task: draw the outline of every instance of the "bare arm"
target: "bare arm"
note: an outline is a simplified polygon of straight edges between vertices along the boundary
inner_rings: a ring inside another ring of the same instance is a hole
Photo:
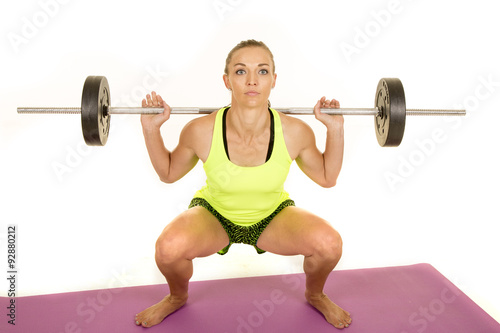
[[[181,133],[178,146],[171,152],[165,147],[160,131],[161,126],[169,119],[171,110],[167,103],[160,96],[153,92],[151,97],[149,94],[142,102],[142,107],[163,106],[166,112],[156,115],[141,115],[141,122],[146,145],[152,164],[159,177],[163,182],[172,183],[180,179],[192,169],[196,165],[198,158],[193,150],[190,146],[190,132],[192,126],[187,125]]]
[[[316,118],[324,124],[327,128],[327,133],[326,144],[324,154],[317,149],[314,134],[311,128],[306,125],[302,130],[301,137],[303,144],[302,149],[300,150],[296,159],[298,165],[306,175],[318,184],[324,187],[334,187],[341,170],[343,159],[344,141],[343,116],[333,116],[320,113],[320,107],[327,108],[339,108],[339,102],[335,100],[330,101],[323,97],[316,105],[314,109]]]

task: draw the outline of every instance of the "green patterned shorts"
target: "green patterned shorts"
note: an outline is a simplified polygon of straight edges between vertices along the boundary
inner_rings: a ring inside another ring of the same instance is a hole
[[[229,237],[229,244],[217,253],[221,255],[226,254],[233,243],[242,243],[254,246],[258,254],[266,253],[266,251],[259,249],[256,245],[259,238],[262,233],[274,217],[286,207],[295,205],[294,201],[289,199],[281,203],[273,213],[259,222],[248,227],[240,226],[235,224],[220,214],[203,198],[193,198],[189,206],[191,208],[197,206],[201,206],[205,208],[215,216],[219,221]]]

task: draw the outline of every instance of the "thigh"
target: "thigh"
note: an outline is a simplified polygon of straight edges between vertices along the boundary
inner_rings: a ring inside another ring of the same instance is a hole
[[[325,220],[303,209],[293,206],[285,208],[278,214],[274,218],[258,239],[257,246],[262,250],[281,255],[299,255],[310,256],[320,247],[329,244],[338,246],[342,243],[339,233]]]
[[[211,255],[228,245],[229,241],[227,234],[216,217],[203,207],[197,206],[189,209],[182,213],[167,225],[158,239],[157,243],[157,247],[165,247],[172,251],[181,251],[186,258],[193,259],[197,257],[203,257]]]

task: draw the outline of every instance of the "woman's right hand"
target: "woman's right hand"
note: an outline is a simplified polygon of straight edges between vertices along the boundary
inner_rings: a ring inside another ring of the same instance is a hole
[[[164,101],[160,95],[158,95],[153,91],[150,96],[149,93],[142,101],[142,107],[162,107],[166,110],[162,113],[158,114],[141,114],[141,123],[144,130],[158,130],[162,125],[165,122],[169,119],[171,110],[170,106]]]

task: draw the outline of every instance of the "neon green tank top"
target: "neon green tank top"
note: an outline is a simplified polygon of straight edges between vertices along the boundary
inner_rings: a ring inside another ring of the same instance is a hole
[[[232,222],[241,226],[250,226],[269,216],[284,201],[289,199],[289,195],[284,189],[284,183],[287,177],[292,160],[289,155],[285,142],[279,114],[276,110],[271,109],[274,121],[274,142],[272,148],[272,154],[264,164],[252,167],[244,167],[236,165],[229,160],[224,146],[223,127],[223,116],[225,112],[224,108],[218,111],[216,115],[210,152],[208,157],[203,166],[207,176],[206,185],[196,193],[195,197],[203,198],[217,211]]]

